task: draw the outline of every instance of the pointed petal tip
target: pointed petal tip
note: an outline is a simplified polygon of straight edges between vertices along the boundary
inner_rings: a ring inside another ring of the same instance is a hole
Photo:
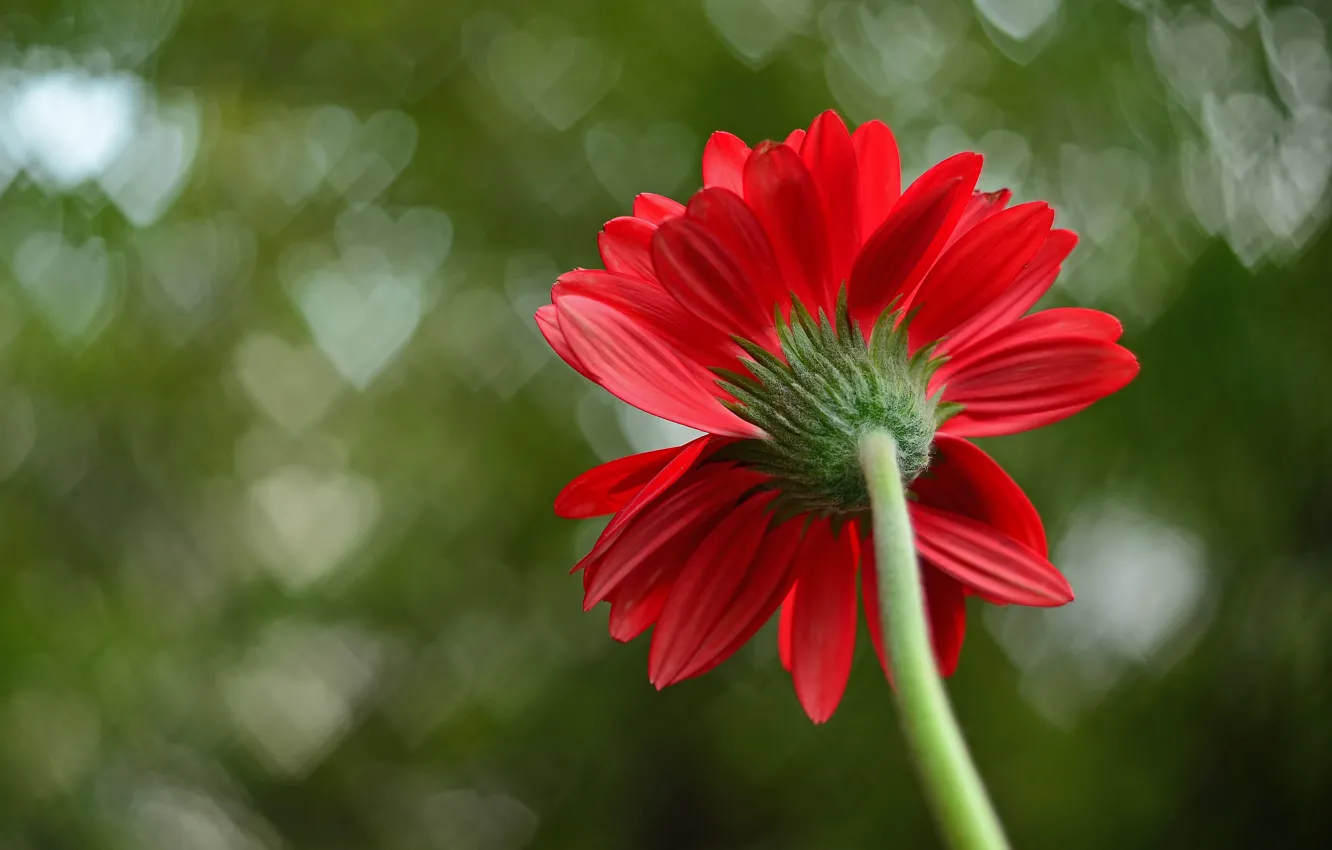
[[[846,123],[835,109],[827,109],[816,116],[811,123],[808,129],[808,133],[812,134],[817,126],[826,123],[833,123],[839,125],[846,130]]]
[[[1050,563],[1050,570],[1043,576],[1045,580],[1028,588],[1034,595],[1033,599],[1020,603],[1031,607],[1048,608],[1060,607],[1074,601],[1075,597],[1071,584],[1063,573]]]
[[[1062,584],[1042,589],[1048,592],[1047,601],[1039,604],[1034,604],[1033,607],[1060,607],[1072,603],[1076,599],[1070,583],[1061,574]]]
[[[722,186],[739,192],[743,184],[742,176],[744,164],[750,155],[750,149],[743,140],[731,133],[719,130],[711,134],[704,147],[702,158],[702,177],[705,186]]]
[[[1040,200],[1021,204],[1012,209],[1024,209],[1028,211],[1022,220],[1029,220],[1039,218],[1048,218],[1048,226],[1052,225],[1055,214],[1054,208],[1046,201]]]
[[[966,185],[969,192],[974,190],[983,169],[984,157],[980,153],[972,152],[962,152],[951,157],[944,162],[951,162],[957,169],[962,182]]]
[[[1121,320],[1109,313],[1105,313],[1104,325],[1104,338],[1109,342],[1117,342],[1123,333],[1123,325]],[[1137,363],[1137,357],[1130,352],[1134,362]]]
[[[1077,232],[1066,228],[1058,228],[1051,231],[1049,238],[1058,240],[1055,244],[1062,253],[1061,259],[1067,256],[1078,243],[1080,238]]]
[[[826,724],[834,714],[840,702],[840,695],[836,701],[821,700],[817,698],[809,698],[802,696],[797,690],[797,699],[802,710],[810,721],[816,726]]]
[[[1112,394],[1121,390],[1134,380],[1140,372],[1141,364],[1136,355],[1126,348],[1115,343],[1110,343],[1114,351],[1114,359],[1120,368],[1119,376],[1120,380],[1119,384],[1106,395]]]
[[[554,325],[557,330],[558,326],[558,320],[555,315],[555,305],[553,303],[544,305],[533,312],[532,317],[543,337],[547,335],[547,329]]]
[[[634,198],[632,206],[633,216],[654,225],[658,225],[670,218],[683,214],[684,206],[673,199],[652,193],[641,193]]]
[[[744,145],[744,141],[736,135],[726,130],[715,130],[709,136],[708,143],[713,144],[734,144],[737,142]]]
[[[982,154],[972,151],[963,151],[946,158],[929,170],[945,166],[950,170],[955,170],[965,177],[969,178],[968,182],[974,187],[976,181],[983,167],[984,158]]]

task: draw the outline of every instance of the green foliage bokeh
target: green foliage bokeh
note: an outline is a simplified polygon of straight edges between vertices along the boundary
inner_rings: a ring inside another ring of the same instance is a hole
[[[1040,612],[973,610],[966,649],[949,691],[1017,847],[1330,847],[1332,783],[1332,242],[1325,227],[1331,80],[1324,6],[1003,0],[921,4],[779,0],[484,2],[250,0],[10,0],[0,12],[0,848],[837,848],[938,846],[863,627],[849,691],[831,723],[814,728],[799,709],[769,630],[711,675],[657,693],[646,681],[647,639],[620,646],[606,636],[604,608],[584,615],[573,565],[597,527],[554,518],[552,498],[570,477],[602,460],[685,437],[620,408],[548,353],[530,317],[561,270],[597,266],[596,230],[645,190],[685,199],[699,184],[698,157],[711,130],[778,139],[831,106],[854,123],[878,116],[898,131],[908,178],[960,148],[987,154],[986,189],[1012,185],[1016,200],[1048,199],[1083,239],[1049,303],[1091,305],[1120,314],[1143,373],[1129,388],[1068,422],[984,444],[1029,492],[1080,598],[1059,620]],[[118,114],[135,116],[125,149],[73,180],[69,157],[90,157]],[[83,140],[58,161],[52,138]],[[31,87],[56,78],[69,101]]]

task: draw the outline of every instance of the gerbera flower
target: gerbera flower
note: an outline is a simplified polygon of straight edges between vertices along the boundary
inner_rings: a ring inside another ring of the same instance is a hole
[[[608,221],[598,239],[605,270],[575,270],[560,277],[536,318],[549,344],[569,365],[616,396],[646,412],[707,432],[685,446],[626,457],[592,469],[571,482],[556,499],[556,512],[569,519],[614,514],[591,552],[574,568],[583,572],[586,609],[608,600],[611,636],[626,642],[653,626],[648,675],[658,688],[707,672],[742,646],[780,608],[779,653],[806,713],[817,723],[832,715],[845,689],[854,651],[858,586],[875,649],[884,661],[866,489],[858,461],[858,438],[869,429],[887,429],[896,440],[920,561],[936,659],[944,676],[957,667],[970,594],[996,604],[1058,606],[1074,598],[1068,582],[1049,561],[1042,521],[1022,490],[970,437],[1010,434],[1059,421],[1126,385],[1139,370],[1133,354],[1116,344],[1122,326],[1107,313],[1073,307],[1026,314],[1052,284],[1077,237],[1053,226],[1054,212],[1042,201],[1008,207],[1009,192],[975,193],[983,159],[970,152],[945,159],[900,192],[899,156],[890,129],[874,120],[851,132],[829,111],[783,141],[750,148],[728,132],[712,135],[703,154],[703,187],[685,206],[663,196],[639,195],[632,216]]]

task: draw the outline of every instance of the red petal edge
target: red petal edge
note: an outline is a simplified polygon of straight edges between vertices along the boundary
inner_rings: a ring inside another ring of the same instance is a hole
[[[1046,559],[1007,535],[978,521],[911,502],[909,508],[920,554],[944,572],[990,599],[1014,604],[1043,607],[1063,605],[1073,599],[1072,590],[1064,576]]]

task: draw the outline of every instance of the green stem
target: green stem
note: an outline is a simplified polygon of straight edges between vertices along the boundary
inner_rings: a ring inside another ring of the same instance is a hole
[[[915,546],[897,460],[897,447],[893,436],[880,430],[863,435],[859,449],[872,507],[880,607],[886,653],[892,668],[902,724],[930,803],[951,846],[957,850],[1005,850],[1009,845],[962,737],[935,662]]]

